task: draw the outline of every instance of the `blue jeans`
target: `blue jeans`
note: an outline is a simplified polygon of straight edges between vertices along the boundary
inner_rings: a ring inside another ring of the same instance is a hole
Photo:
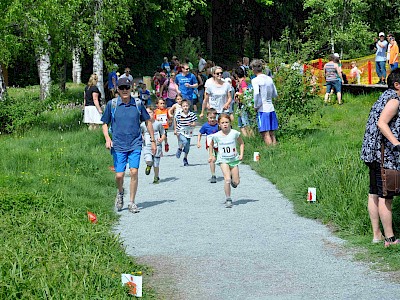
[[[191,139],[184,136],[185,135],[179,134],[179,147],[183,146],[183,153],[184,151],[187,155],[189,153],[190,147],[190,143]]]
[[[386,62],[384,61],[376,61],[376,72],[379,79],[380,81],[383,77],[383,79],[386,79]]]

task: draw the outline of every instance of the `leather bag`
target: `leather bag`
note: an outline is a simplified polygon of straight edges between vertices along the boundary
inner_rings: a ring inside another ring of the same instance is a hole
[[[382,182],[383,196],[387,196],[389,192],[400,193],[400,171],[391,169],[385,169],[384,166],[384,144],[382,141],[381,148],[381,172]]]

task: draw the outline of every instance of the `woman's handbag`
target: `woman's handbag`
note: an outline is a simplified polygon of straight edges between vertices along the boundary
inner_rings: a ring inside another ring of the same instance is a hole
[[[382,184],[383,196],[387,196],[389,192],[400,193],[400,171],[391,169],[385,169],[384,166],[384,144],[382,140],[381,149],[381,170]]]

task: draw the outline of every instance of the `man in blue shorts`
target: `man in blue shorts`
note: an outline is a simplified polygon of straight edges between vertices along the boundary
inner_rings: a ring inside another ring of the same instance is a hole
[[[107,105],[101,120],[103,122],[102,129],[106,141],[105,145],[107,149],[112,149],[114,163],[116,184],[118,189],[117,195],[115,201],[115,206],[118,211],[122,210],[124,203],[123,201],[124,195],[123,183],[126,166],[129,162],[130,174],[131,178],[130,185],[130,203],[128,206],[129,211],[133,213],[140,212],[135,202],[135,197],[138,185],[138,171],[142,146],[142,137],[140,127],[141,122],[145,122],[147,128],[151,138],[151,148],[154,155],[156,150],[156,146],[153,129],[151,122],[149,121],[150,117],[143,105],[137,104],[135,100],[131,95],[132,81],[126,77],[118,79],[118,90],[119,96],[109,101]],[[112,131],[112,140],[109,134],[109,124],[111,125]]]

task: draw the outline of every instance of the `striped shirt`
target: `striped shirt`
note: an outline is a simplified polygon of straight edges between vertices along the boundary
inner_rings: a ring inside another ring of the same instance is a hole
[[[195,113],[189,111],[187,115],[182,111],[178,112],[176,116],[177,132],[189,138],[191,137],[193,129],[194,128],[189,125],[197,121],[197,117]]]
[[[335,67],[335,63],[331,62],[327,62],[324,68],[325,72],[325,77],[327,82],[335,81],[338,80],[338,75],[337,71]]]

